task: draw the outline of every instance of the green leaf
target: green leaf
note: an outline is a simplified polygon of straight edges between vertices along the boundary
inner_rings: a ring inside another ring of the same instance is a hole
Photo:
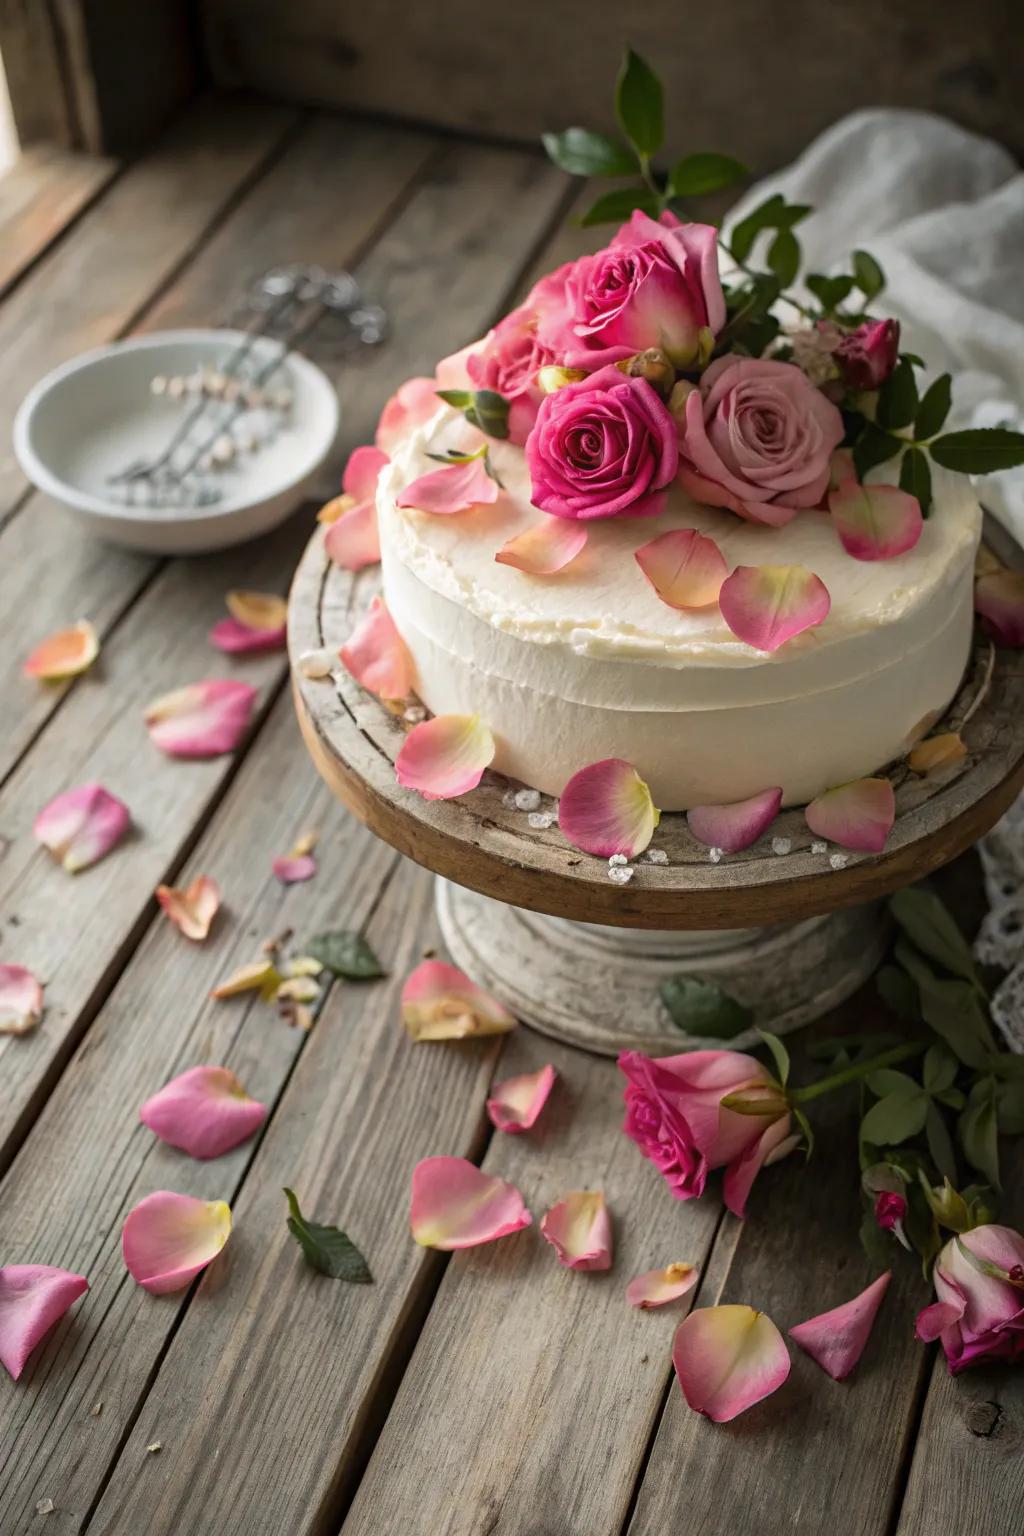
[[[876,989],[883,1002],[898,1017],[908,1022],[916,1022],[922,1017],[917,989],[907,972],[898,966],[887,964],[878,971],[875,978]]]
[[[1000,427],[970,429],[953,432],[936,439],[930,445],[931,454],[935,462],[946,468],[962,473],[986,474],[1016,467],[1024,463],[1024,434]]]
[[[947,373],[937,378],[926,391],[920,402],[914,421],[914,437],[919,441],[933,437],[940,431],[948,415],[951,405],[951,375]]]
[[[774,194],[733,227],[729,239],[729,247],[737,261],[744,262],[750,254],[757,236],[764,229],[780,227],[784,215],[785,205],[784,200],[780,194]]]
[[[323,966],[337,976],[350,980],[369,980],[387,975],[377,957],[366,941],[358,932],[347,930],[334,930],[317,935],[303,945],[301,952],[320,961]]]
[[[947,1043],[962,1062],[975,1068],[986,1067],[992,1048],[991,1033],[975,987],[964,980],[937,978],[913,947],[901,938],[895,948],[896,959],[911,974],[919,989],[922,1013],[926,1023]]]
[[[890,1068],[879,1068],[868,1074],[865,1080],[871,1093],[880,1098],[896,1093],[909,1094],[920,1091],[922,1085],[906,1073]]]
[[[896,1145],[919,1133],[924,1128],[929,1100],[918,1084],[911,1083],[910,1089],[897,1091],[880,1098],[868,1111],[861,1123],[860,1138],[876,1145]]]
[[[955,1183],[957,1176],[957,1168],[955,1152],[950,1134],[945,1121],[939,1110],[933,1102],[928,1106],[925,1124],[926,1138],[930,1154],[940,1174],[945,1178]]]
[[[959,1069],[958,1059],[944,1043],[937,1043],[928,1048],[923,1063],[923,1085],[930,1094],[938,1094],[952,1087]]]
[[[627,219],[637,207],[652,217],[657,217],[660,210],[657,197],[649,188],[642,186],[617,189],[602,196],[589,208],[579,221],[581,227],[588,227],[610,222],[619,223]]]
[[[753,1019],[752,1012],[713,984],[688,975],[678,975],[663,983],[660,989],[660,995],[674,1025],[692,1035],[724,1039],[732,1038],[751,1026]]]
[[[788,1080],[790,1069],[790,1061],[789,1054],[784,1044],[774,1033],[758,1028],[758,1034],[767,1046],[773,1058],[778,1082],[784,1086]]]
[[[827,312],[833,311],[847,298],[854,288],[854,278],[844,275],[829,276],[822,274],[810,274],[806,279],[806,285]]]
[[[768,265],[778,278],[784,288],[793,282],[799,270],[801,255],[799,242],[790,230],[784,228],[776,234],[768,249],[767,257]]]
[[[615,97],[616,112],[621,128],[640,154],[646,157],[652,156],[660,148],[663,138],[663,95],[660,81],[648,64],[633,49],[628,49],[617,81]]]
[[[469,390],[439,390],[435,391],[439,398],[458,409],[464,409],[472,403],[473,392]]]
[[[922,1189],[914,1182],[907,1186],[908,1209],[904,1224],[904,1230],[913,1247],[922,1257],[926,1278],[929,1278],[929,1270],[931,1262],[937,1254],[941,1246],[941,1239],[936,1221]]]
[[[904,453],[900,467],[899,488],[917,499],[923,516],[928,517],[931,507],[931,474],[927,456],[921,448],[910,446]]]
[[[853,447],[854,466],[859,480],[863,481],[869,470],[891,459],[899,452],[903,445],[901,441],[892,437],[872,422],[867,422],[863,431]]]
[[[465,414],[468,421],[489,436],[496,439],[506,439],[509,435],[509,401],[498,392],[486,389],[473,392],[471,403]]]
[[[949,910],[934,891],[925,885],[918,885],[896,892],[889,900],[889,909],[896,922],[921,953],[946,970],[969,981],[976,982],[977,976],[971,948]]]
[[[998,1083],[995,1094],[998,1126],[999,1132],[1009,1135],[1024,1135],[1024,1082],[1018,1081],[1005,1082]]]
[[[857,250],[853,253],[852,262],[855,285],[868,301],[877,296],[885,286],[884,272],[874,257],[864,250]]]
[[[292,1190],[284,1188],[290,1212],[287,1220],[287,1227],[299,1244],[309,1265],[319,1272],[332,1278],[358,1284],[373,1284],[373,1276],[363,1256],[346,1234],[335,1226],[324,1226],[307,1220],[302,1214],[297,1197]]]
[[[882,1032],[876,1033],[826,1037],[820,1040],[807,1042],[804,1048],[807,1055],[814,1061],[832,1062],[841,1056],[846,1061],[858,1057],[865,1060],[904,1041],[906,1036]],[[885,967],[891,970],[898,969],[894,967]],[[920,1017],[919,1011],[914,1017]]]
[[[982,1078],[972,1088],[967,1105],[958,1122],[958,1137],[968,1162],[983,1175],[994,1188],[1000,1187],[995,1082],[993,1078]]]
[[[998,1077],[1011,1081],[1024,1081],[1024,1055],[1014,1053],[993,1051],[984,1065]]]
[[[739,161],[729,156],[713,153],[695,153],[680,159],[671,170],[667,188],[672,196],[690,197],[704,195],[734,184],[749,175],[748,168]]]
[[[812,1126],[803,1111],[794,1104],[791,1108],[791,1113],[804,1137],[805,1143],[805,1160],[809,1160],[813,1153],[815,1145],[815,1138]]]
[[[896,430],[907,426],[915,419],[918,403],[918,396],[913,367],[905,357],[900,357],[892,373],[879,392],[876,418],[878,425],[887,430]]]
[[[549,158],[562,170],[577,177],[634,175],[638,168],[636,156],[625,144],[602,133],[579,127],[571,127],[561,132],[542,134],[542,141]]]

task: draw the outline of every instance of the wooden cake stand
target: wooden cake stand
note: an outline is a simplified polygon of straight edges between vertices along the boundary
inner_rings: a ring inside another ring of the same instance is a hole
[[[298,719],[313,761],[330,788],[383,840],[438,875],[437,912],[451,959],[528,1024],[556,1038],[603,1054],[633,1048],[656,1054],[723,1042],[673,1021],[659,993],[663,984],[681,975],[712,984],[752,1012],[754,1024],[781,1033],[809,1022],[848,997],[874,970],[887,943],[882,897],[926,875],[970,847],[1007,809],[1024,783],[1024,652],[998,649],[979,636],[960,691],[939,729],[961,730],[968,757],[922,778],[900,763],[888,772],[896,790],[897,818],[883,855],[816,849],[800,809],[784,811],[755,846],[713,863],[680,814],[663,814],[652,844],[668,862],[636,861],[628,884],[613,881],[606,860],[584,854],[564,841],[555,820],[538,825],[557,808],[546,796],[534,810],[516,808],[511,781],[489,772],[476,790],[454,801],[428,801],[397,784],[393,762],[411,725],[357,685],[341,665],[324,679],[306,679],[296,665],[302,653],[324,647],[335,656],[379,588],[379,566],[353,575],[332,566],[318,531],[303,556],[290,596],[289,646]],[[997,525],[985,535],[1006,563],[1019,564],[1020,553]],[[748,1026],[728,1041],[741,1049],[757,1038]]]

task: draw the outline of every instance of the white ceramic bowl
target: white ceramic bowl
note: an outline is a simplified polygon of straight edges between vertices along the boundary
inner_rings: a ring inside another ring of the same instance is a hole
[[[294,509],[329,454],[338,431],[339,407],[335,388],[320,369],[297,353],[289,356],[269,383],[292,394],[292,406],[273,438],[256,451],[239,453],[229,466],[214,472],[223,496],[215,504],[198,507],[128,505],[109,477],[137,458],[151,459],[160,453],[194,399],[153,395],[149,386],[154,376],[189,376],[200,366],[218,371],[245,336],[237,331],[196,329],[157,333],[127,340],[85,354],[51,372],[30,391],[16,417],[13,442],[21,466],[32,482],[98,535],[114,543],[150,553],[191,554],[222,548],[248,540],[278,525]],[[262,337],[253,356],[270,359],[280,346]]]

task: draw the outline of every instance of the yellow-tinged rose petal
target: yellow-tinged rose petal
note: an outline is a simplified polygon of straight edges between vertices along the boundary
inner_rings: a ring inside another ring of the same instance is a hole
[[[585,1271],[602,1271],[610,1268],[612,1261],[612,1235],[610,1219],[604,1195],[601,1191],[574,1191],[548,1210],[540,1224],[541,1233],[556,1250],[559,1262],[565,1267]]]
[[[620,855],[633,859],[648,846],[661,814],[653,804],[648,786],[630,764],[620,759],[608,759],[591,764],[575,773],[566,784],[559,803],[559,828],[570,843],[586,852],[605,857]]]
[[[411,1037],[417,1041],[435,1041],[491,1035],[509,1032],[517,1023],[512,1014],[456,967],[436,960],[425,960],[415,969],[406,981],[401,994],[402,1021]]]
[[[545,1104],[557,1077],[556,1069],[549,1063],[536,1072],[520,1075],[497,1083],[486,1103],[487,1114],[496,1128],[511,1134],[522,1133],[532,1128]]]
[[[907,756],[907,763],[911,770],[918,773],[925,774],[939,767],[963,760],[967,754],[967,748],[957,732],[947,732],[926,739],[916,744]]]
[[[162,885],[158,886],[155,893],[158,902],[170,921],[178,927],[184,936],[196,942],[202,942],[208,936],[213,919],[220,906],[220,891],[214,880],[199,874],[185,889],[178,889]]]
[[[27,1033],[37,1026],[41,1019],[43,1011],[43,987],[31,971],[20,965],[3,962],[0,966],[0,1035],[19,1035]]]
[[[264,959],[242,967],[234,972],[211,992],[212,998],[221,999],[237,995],[247,991],[258,990],[262,1000],[271,1000],[276,996],[284,979],[270,959]]]
[[[643,1309],[656,1308],[678,1299],[689,1292],[696,1283],[700,1272],[696,1266],[683,1262],[674,1262],[664,1268],[648,1271],[632,1280],[626,1288],[626,1296],[630,1305]]]
[[[231,1210],[223,1200],[206,1201],[168,1191],[158,1191],[142,1199],[129,1214],[123,1229],[122,1246],[126,1266],[138,1283],[153,1294],[164,1294],[185,1288],[216,1256],[227,1242],[231,1229]]]
[[[464,1158],[449,1156],[435,1156],[419,1161],[413,1172],[410,1220],[413,1239],[422,1246],[451,1251],[480,1245],[513,1233],[530,1224],[532,1218],[518,1189],[497,1177],[489,1175]]]
[[[246,628],[258,630],[272,630],[280,628],[287,623],[287,601],[281,595],[242,590],[231,590],[226,595],[226,605],[231,615]]]
[[[746,1305],[725,1305],[695,1310],[677,1328],[673,1350],[673,1362],[684,1397],[691,1408],[716,1422],[728,1422],[779,1388],[787,1378],[792,1364],[785,1343],[775,1324],[762,1313]]]
[[[406,739],[395,760],[396,777],[400,785],[416,790],[427,800],[454,798],[475,788],[495,755],[496,745],[493,736],[477,715],[446,714],[429,719],[415,726]]]
[[[99,654],[100,644],[95,628],[89,621],[81,620],[70,628],[51,635],[33,650],[23,665],[25,675],[45,681],[60,681],[81,674],[91,666]]]

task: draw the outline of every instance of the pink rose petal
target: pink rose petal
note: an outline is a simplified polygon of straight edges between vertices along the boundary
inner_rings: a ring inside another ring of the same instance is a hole
[[[130,824],[130,815],[126,806],[98,784],[89,784],[57,796],[34,818],[33,833],[68,873],[77,873],[99,860],[116,845]]]
[[[783,790],[774,786],[742,801],[720,806],[700,806],[691,808],[686,814],[690,831],[703,845],[719,848],[729,854],[749,847],[759,838],[775,818],[780,808]]]
[[[412,659],[381,596],[375,595],[368,610],[340,651],[340,659],[356,681],[382,699],[395,700],[406,698],[412,690]]]
[[[447,515],[462,512],[475,506],[493,503],[497,499],[498,485],[487,472],[483,456],[471,458],[465,462],[446,465],[417,478],[401,492],[397,499],[398,508],[413,508],[430,514]]]
[[[209,632],[209,639],[216,648],[227,654],[238,654],[257,653],[284,649],[286,631],[284,627],[269,629],[258,629],[247,627],[232,616],[218,621]]]
[[[789,1329],[789,1336],[829,1375],[837,1381],[845,1379],[857,1364],[867,1343],[878,1311],[891,1279],[891,1272],[887,1271],[852,1300]]]
[[[468,389],[473,386],[468,369],[468,359],[478,349],[479,343],[475,341],[440,360],[436,368],[436,387],[447,391]]]
[[[830,596],[821,579],[801,565],[738,566],[721,586],[719,604],[725,623],[739,639],[762,651],[773,652],[800,633],[822,623],[830,611]]]
[[[377,447],[362,446],[356,448],[349,456],[343,476],[342,485],[343,493],[353,498],[358,503],[375,502],[378,479],[381,471],[389,462],[388,454]]]
[[[583,549],[588,539],[587,529],[578,522],[558,517],[546,516],[542,522],[529,528],[506,542],[495,555],[495,561],[534,575],[549,575],[557,573],[570,564]]]
[[[532,1219],[519,1190],[499,1178],[486,1174],[467,1159],[451,1156],[435,1156],[420,1161],[413,1171],[410,1219],[413,1238],[421,1246],[450,1251],[477,1246],[516,1232],[529,1225]]]
[[[325,549],[330,560],[340,568],[355,572],[380,561],[381,555],[375,502],[371,500],[353,504],[349,498],[337,498],[344,504],[336,518],[332,519],[325,535]]]
[[[716,1422],[728,1422],[778,1389],[787,1379],[792,1364],[784,1341],[776,1325],[762,1313],[744,1305],[725,1305],[696,1310],[681,1322],[675,1334],[673,1362],[683,1395],[691,1408]]]
[[[1024,572],[1000,570],[980,576],[975,585],[974,605],[982,627],[998,644],[1009,647],[1024,647]]]
[[[966,1299],[959,1299],[954,1301],[935,1302],[925,1307],[917,1316],[915,1324],[915,1337],[922,1342],[932,1342],[961,1319],[966,1309]]]
[[[642,1309],[650,1309],[662,1306],[680,1298],[691,1290],[699,1277],[699,1271],[696,1266],[682,1262],[670,1263],[666,1268],[648,1271],[628,1283],[626,1290],[626,1298],[630,1305]]]
[[[262,1125],[268,1113],[267,1106],[250,1097],[233,1072],[223,1067],[199,1066],[183,1072],[144,1103],[139,1111],[140,1119],[159,1139],[199,1159],[217,1158],[242,1143]]]
[[[790,1154],[800,1144],[801,1136],[790,1132],[791,1116],[784,1114],[768,1126],[754,1142],[734,1161],[727,1166],[723,1180],[723,1196],[726,1207],[738,1218],[744,1218],[746,1201],[756,1178],[762,1167],[772,1165]],[[749,1097],[755,1099],[762,1095],[769,1098],[775,1090],[769,1088],[750,1091]]]
[[[45,1265],[7,1265],[0,1268],[0,1361],[15,1382],[19,1379],[32,1352],[75,1301],[89,1289],[88,1281],[82,1276],[66,1270]]]
[[[921,508],[917,498],[893,486],[883,485],[865,486],[854,480],[845,482],[840,488],[831,492],[828,499],[829,511],[843,547],[852,557],[864,561],[886,560],[904,554],[917,544],[923,528]]]
[[[705,607],[716,602],[723,582],[728,573],[728,566],[715,541],[692,528],[668,531],[636,550],[635,559],[659,598],[669,606],[682,610]]]
[[[227,1242],[231,1229],[230,1207],[224,1201],[206,1201],[168,1191],[157,1191],[142,1199],[127,1216],[122,1233],[122,1247],[125,1264],[135,1280],[152,1294],[165,1294],[183,1289],[214,1259]]]
[[[213,880],[203,875],[198,875],[185,889],[178,889],[162,885],[158,886],[155,893],[157,901],[171,922],[180,929],[184,936],[196,942],[202,942],[208,936],[213,919],[219,909],[221,900],[219,888]]]
[[[312,852],[298,855],[292,854],[276,857],[272,862],[272,872],[282,884],[302,883],[312,878],[317,873],[317,864]]]
[[[857,476],[851,449],[841,448],[834,451],[830,459],[828,491],[832,492],[837,491],[851,483],[857,483]]]
[[[725,508],[732,511],[745,520],[778,528],[786,525],[796,516],[799,508],[791,506],[777,505],[771,502],[745,501],[716,482],[681,463],[677,478],[689,495],[700,504]]]
[[[844,847],[860,851],[881,852],[895,820],[895,801],[892,785],[887,779],[869,778],[850,782],[826,791],[805,807],[805,820],[811,831]]]
[[[387,455],[392,455],[405,437],[428,420],[442,405],[437,393],[438,384],[435,379],[420,376],[408,379],[386,403],[379,418],[375,437],[376,447]]]
[[[492,1035],[508,1032],[516,1026],[516,1019],[502,1004],[488,994],[457,967],[437,960],[425,960],[418,965],[405,982],[401,996],[402,1021],[410,1036],[417,1041],[433,1041]]]
[[[574,1191],[547,1211],[540,1224],[541,1233],[556,1250],[559,1263],[565,1267],[583,1271],[606,1271],[612,1265],[612,1235],[610,1218],[603,1192],[597,1191]]]
[[[33,650],[23,665],[24,675],[46,681],[61,681],[80,674],[87,670],[99,655],[100,643],[94,627],[89,621],[81,620],[70,628],[50,635]]]
[[[144,717],[153,743],[170,756],[189,758],[207,758],[233,751],[243,738],[249,725],[258,690],[250,685],[232,680],[206,680],[163,695],[146,708]]]
[[[660,820],[660,812],[654,807],[648,786],[629,763],[619,759],[608,759],[590,765],[573,775],[566,785],[559,803],[559,826],[566,839],[586,852],[605,857],[620,853],[632,859],[647,847]]]
[[[19,1035],[27,1033],[39,1024],[43,1010],[43,988],[31,971],[17,964],[3,963],[0,967],[0,1035]]]
[[[428,800],[454,798],[475,788],[494,757],[496,748],[493,736],[477,715],[452,715],[434,717],[414,727],[407,737],[395,761],[396,777],[402,786],[417,790]]]
[[[555,1068],[549,1064],[537,1071],[507,1079],[495,1085],[491,1096],[486,1102],[486,1109],[492,1124],[499,1130],[513,1134],[525,1132],[534,1125],[548,1098],[557,1076]]]

